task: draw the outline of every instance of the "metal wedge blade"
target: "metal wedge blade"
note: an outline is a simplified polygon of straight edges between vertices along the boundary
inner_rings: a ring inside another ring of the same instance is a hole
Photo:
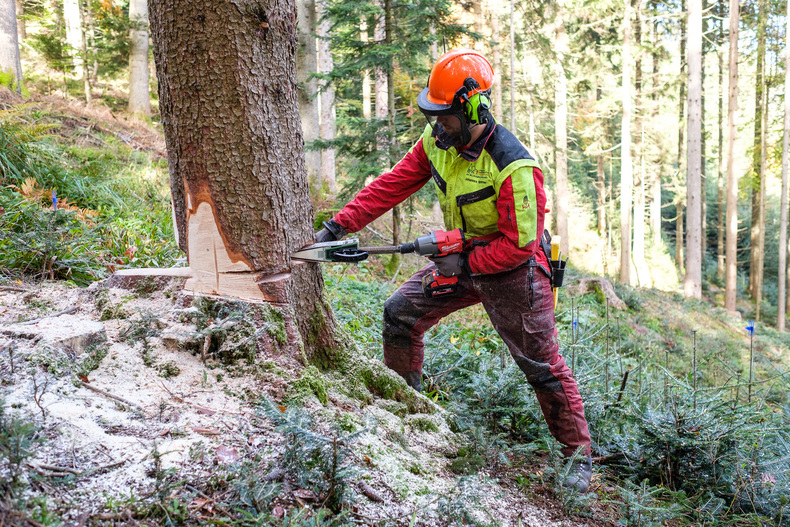
[[[303,248],[291,255],[292,259],[315,262],[334,262],[339,260],[333,258],[333,254],[339,250],[358,249],[359,242],[357,238],[350,238],[350,239],[327,242],[317,243]]]

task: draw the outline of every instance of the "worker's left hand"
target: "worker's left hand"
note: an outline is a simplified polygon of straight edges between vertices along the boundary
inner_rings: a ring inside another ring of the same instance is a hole
[[[455,253],[443,257],[431,258],[436,265],[441,275],[447,277],[456,276],[463,273],[463,266],[465,262],[466,255],[462,253]]]

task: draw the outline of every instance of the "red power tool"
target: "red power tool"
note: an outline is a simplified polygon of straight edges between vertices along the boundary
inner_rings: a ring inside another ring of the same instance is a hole
[[[431,257],[440,257],[462,252],[464,244],[464,236],[461,228],[450,231],[435,231],[417,238],[414,242],[395,246],[365,247],[358,247],[358,239],[352,239],[320,243],[309,246],[292,255],[296,259],[318,262],[357,262],[367,259],[370,254],[416,253],[422,256]],[[458,280],[456,276],[448,277],[442,276],[437,269],[423,278],[423,290],[426,297],[436,297],[456,293]]]

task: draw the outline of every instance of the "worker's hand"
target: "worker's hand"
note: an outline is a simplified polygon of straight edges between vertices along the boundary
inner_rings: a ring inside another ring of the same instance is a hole
[[[432,258],[441,275],[447,277],[457,276],[463,273],[464,267],[466,260],[466,255],[462,253],[455,253],[442,257]]]
[[[339,240],[345,236],[346,232],[345,228],[334,220],[332,219],[323,223],[324,227],[322,230],[316,233],[315,238],[316,242],[319,243]]]

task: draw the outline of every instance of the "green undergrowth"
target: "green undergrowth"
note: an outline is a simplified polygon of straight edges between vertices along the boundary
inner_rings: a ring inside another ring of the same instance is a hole
[[[0,210],[0,279],[63,279],[82,285],[104,277],[116,269],[127,267],[167,267],[175,264],[179,256],[174,240],[166,162],[153,154],[134,150],[112,134],[92,130],[87,132],[92,140],[85,143],[102,146],[78,146],[65,142],[52,133],[70,117],[37,105],[27,104],[0,110]]]
[[[448,469],[465,476],[483,470],[526,471],[518,480],[529,493],[533,484],[551,487],[567,513],[608,519],[604,511],[614,509],[621,525],[790,525],[790,406],[787,395],[790,388],[784,354],[788,337],[758,324],[752,340],[746,329],[747,323],[701,301],[688,300],[678,294],[618,287],[617,291],[628,307],[620,311],[609,307],[601,291],[574,296],[564,289],[556,316],[561,351],[579,384],[593,438],[593,456],[598,458],[593,498],[568,495],[558,484],[567,466],[559,460],[556,443],[549,434],[534,394],[479,306],[451,316],[427,333],[423,383],[426,395],[448,411],[447,419],[465,443],[448,461]],[[326,282],[337,320],[365,356],[380,360],[381,308],[395,288],[363,266],[328,270]],[[547,460],[551,460],[538,480],[526,477]]]

